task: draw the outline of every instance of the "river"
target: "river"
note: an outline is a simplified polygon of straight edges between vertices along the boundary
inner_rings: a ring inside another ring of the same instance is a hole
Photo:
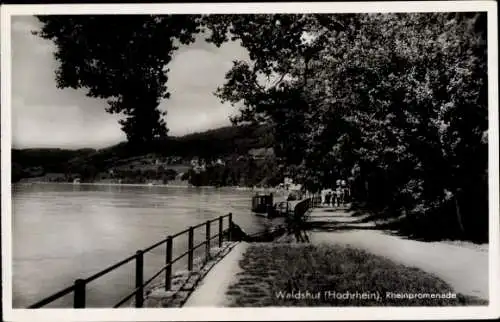
[[[51,294],[72,284],[76,278],[85,278],[172,234],[179,232],[191,225],[195,225],[231,212],[235,223],[248,233],[254,233],[263,230],[270,220],[250,214],[250,208],[252,191],[242,191],[232,188],[211,188],[144,186],[123,186],[56,184],[13,184],[12,189],[12,236],[13,308],[26,307]],[[87,307],[110,307],[134,289],[134,260],[124,266],[89,284],[87,288]],[[165,247],[162,245],[145,256],[145,280],[161,268],[165,260]],[[187,238],[174,238],[174,258],[186,250]],[[72,307],[72,293],[46,307]],[[206,234],[203,227],[195,231],[195,243],[202,240]],[[215,222],[211,228],[213,235],[219,231]],[[173,270],[182,268],[183,261]]]

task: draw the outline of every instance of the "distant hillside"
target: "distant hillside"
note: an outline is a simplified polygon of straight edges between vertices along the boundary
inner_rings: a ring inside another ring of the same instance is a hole
[[[228,126],[199,133],[195,133],[176,138],[172,138],[165,148],[166,155],[176,155],[184,157],[189,157],[193,156],[206,157],[219,156],[233,154],[246,154],[249,150],[254,148],[271,147],[273,144],[273,140],[270,127],[266,126],[250,127],[252,126]]]
[[[12,149],[12,180],[16,182],[24,178],[43,177],[58,181],[71,181],[74,177],[87,178],[91,180],[105,180],[118,175],[136,182],[140,176],[140,182],[148,179],[163,180],[173,180],[177,174],[185,172],[191,167],[190,161],[194,158],[210,161],[218,159],[229,160],[234,160],[242,156],[249,156],[258,159],[272,154],[273,137],[271,129],[267,126],[229,126],[178,137],[170,137],[150,150],[137,153],[130,149],[126,142],[102,149],[81,149],[77,150],[55,149]]]
[[[32,149],[12,149],[11,159],[12,169],[12,179],[14,182],[24,177],[29,177],[41,175],[45,173],[54,173],[63,172],[65,165],[70,159],[87,157],[86,156],[97,151],[93,149],[83,149],[73,150],[53,148],[34,148]]]

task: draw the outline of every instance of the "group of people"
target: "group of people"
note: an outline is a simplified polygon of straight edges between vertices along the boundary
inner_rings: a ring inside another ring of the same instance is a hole
[[[326,206],[338,207],[343,206],[350,200],[350,190],[345,180],[340,180],[340,179],[336,181],[336,189],[324,189],[321,193],[322,204]]]

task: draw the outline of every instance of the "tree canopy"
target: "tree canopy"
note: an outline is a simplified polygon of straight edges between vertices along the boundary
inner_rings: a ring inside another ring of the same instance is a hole
[[[443,218],[452,205],[458,234],[470,233],[476,236],[487,236],[487,143],[486,136],[488,125],[486,47],[486,15],[479,13],[406,13],[400,14],[313,15],[243,15],[210,17],[216,27],[210,40],[218,44],[229,38],[239,40],[249,52],[253,63],[235,61],[217,95],[223,100],[244,105],[234,122],[262,122],[274,124],[277,148],[297,177],[312,189],[331,185],[339,177],[350,177],[360,198],[386,213],[407,214],[409,218]]]
[[[120,122],[130,141],[146,142],[166,135],[166,126],[157,107],[161,98],[169,98],[166,84],[169,61],[177,43],[189,44],[196,33],[205,32],[207,41],[219,46],[229,41],[239,41],[249,54],[250,62],[236,60],[215,94],[223,101],[240,106],[239,114],[231,120],[236,124],[267,124],[273,133],[275,154],[287,165],[288,173],[312,190],[330,186],[339,177],[350,179],[358,200],[366,202],[373,210],[396,216],[403,215],[414,229],[424,221],[423,230],[445,229],[453,235],[482,239],[488,236],[487,185],[487,131],[488,127],[486,13],[392,13],[386,14],[296,14],[139,16],[123,17],[78,16],[66,17],[39,17],[44,24],[40,36],[56,41],[56,57],[60,63],[56,78],[60,87],[87,88],[89,96],[109,99],[109,112],[123,113],[128,117]]]

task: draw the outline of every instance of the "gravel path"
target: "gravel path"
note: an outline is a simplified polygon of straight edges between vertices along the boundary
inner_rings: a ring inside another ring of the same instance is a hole
[[[196,289],[189,297],[183,307],[226,307],[228,302],[225,294],[227,290],[237,276],[237,273],[241,271],[239,263],[249,244],[244,242],[242,242],[237,245],[205,276]]]
[[[308,232],[311,243],[317,244],[326,243],[342,244],[366,250],[376,255],[380,255],[402,264],[422,269],[439,277],[452,286],[456,292],[485,299],[489,299],[489,279],[488,254],[487,247],[467,247],[463,245],[446,242],[424,242],[407,239],[397,236],[388,234],[381,231],[369,229],[365,230],[354,229],[329,232],[321,231],[312,231]],[[318,219],[325,215],[336,217],[329,219],[341,225],[352,221],[345,212],[319,212],[315,210]]]

